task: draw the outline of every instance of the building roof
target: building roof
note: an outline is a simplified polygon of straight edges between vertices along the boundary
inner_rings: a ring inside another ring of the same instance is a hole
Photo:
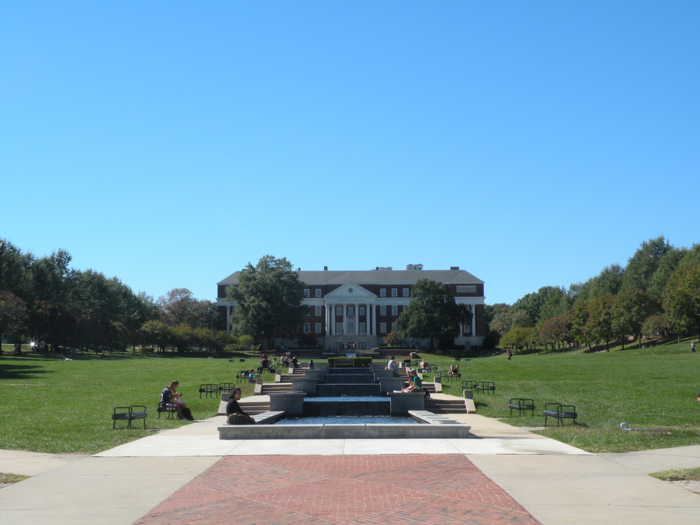
[[[370,271],[295,271],[301,281],[309,285],[341,284],[351,282],[358,284],[374,284],[397,285],[404,284],[411,285],[422,279],[429,279],[447,284],[483,284],[482,280],[463,270],[372,270]],[[218,285],[238,285],[238,276],[241,272],[237,271],[218,283]]]

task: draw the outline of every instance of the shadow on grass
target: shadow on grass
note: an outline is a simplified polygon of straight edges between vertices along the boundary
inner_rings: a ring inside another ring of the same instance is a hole
[[[44,377],[48,374],[53,373],[53,371],[44,369],[42,367],[22,364],[18,365],[12,364],[0,363],[0,379],[35,379]]]

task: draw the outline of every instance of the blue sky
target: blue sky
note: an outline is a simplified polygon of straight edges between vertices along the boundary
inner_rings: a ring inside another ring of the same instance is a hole
[[[700,2],[231,2],[1,2],[0,7],[0,236],[41,257],[61,247],[71,252],[75,269],[93,268],[157,297],[176,287],[190,288],[197,297],[215,299],[217,281],[270,253],[306,270],[357,270],[420,263],[428,270],[458,265],[485,281],[487,303],[510,302],[545,285],[564,285],[589,279],[610,263],[625,263],[642,241],[663,234],[677,247],[699,242],[700,140]]]

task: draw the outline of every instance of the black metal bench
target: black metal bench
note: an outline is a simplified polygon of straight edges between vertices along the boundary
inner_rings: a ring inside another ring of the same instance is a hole
[[[158,417],[159,420],[160,418],[161,413],[167,413],[168,415],[168,419],[171,419],[173,416],[173,414],[177,414],[177,409],[173,406],[161,406],[159,405],[157,409]]]
[[[547,425],[547,421],[550,416],[557,420],[557,426],[563,426],[563,419],[572,419],[574,425],[578,416],[575,406],[571,405],[563,405],[559,403],[546,403],[543,413],[545,417],[545,428]]]
[[[133,405],[135,406],[123,407],[115,407],[112,415],[113,423],[113,429],[115,429],[116,421],[119,420],[128,422],[127,428],[132,428],[132,421],[142,419],[144,424],[144,429],[146,428],[145,421],[147,415],[146,406],[140,405]],[[136,411],[133,409],[144,409],[141,411]]]
[[[510,416],[512,417],[513,410],[518,410],[518,415],[521,416],[523,411],[531,410],[534,417],[535,404],[533,399],[521,398],[512,398],[509,402]]]
[[[483,393],[488,392],[495,394],[496,387],[494,382],[485,381],[481,381],[476,384],[474,388],[475,391]]]
[[[465,380],[467,381],[462,381],[462,390],[474,390],[478,382],[473,380]]]
[[[212,396],[217,394],[219,388],[217,384],[201,384],[199,390],[200,395],[200,399],[201,399],[203,393],[207,397]]]
[[[218,388],[219,392],[225,392],[230,393],[233,388],[235,387],[235,383],[219,383],[219,384]]]

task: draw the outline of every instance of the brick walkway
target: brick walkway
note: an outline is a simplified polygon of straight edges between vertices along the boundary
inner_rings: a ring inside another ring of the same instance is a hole
[[[432,525],[479,524],[525,524],[538,525],[537,521],[499,487],[483,475],[471,462],[461,455],[394,455],[386,456],[227,456],[139,520],[137,525],[176,524],[297,525],[371,525],[428,523]]]

